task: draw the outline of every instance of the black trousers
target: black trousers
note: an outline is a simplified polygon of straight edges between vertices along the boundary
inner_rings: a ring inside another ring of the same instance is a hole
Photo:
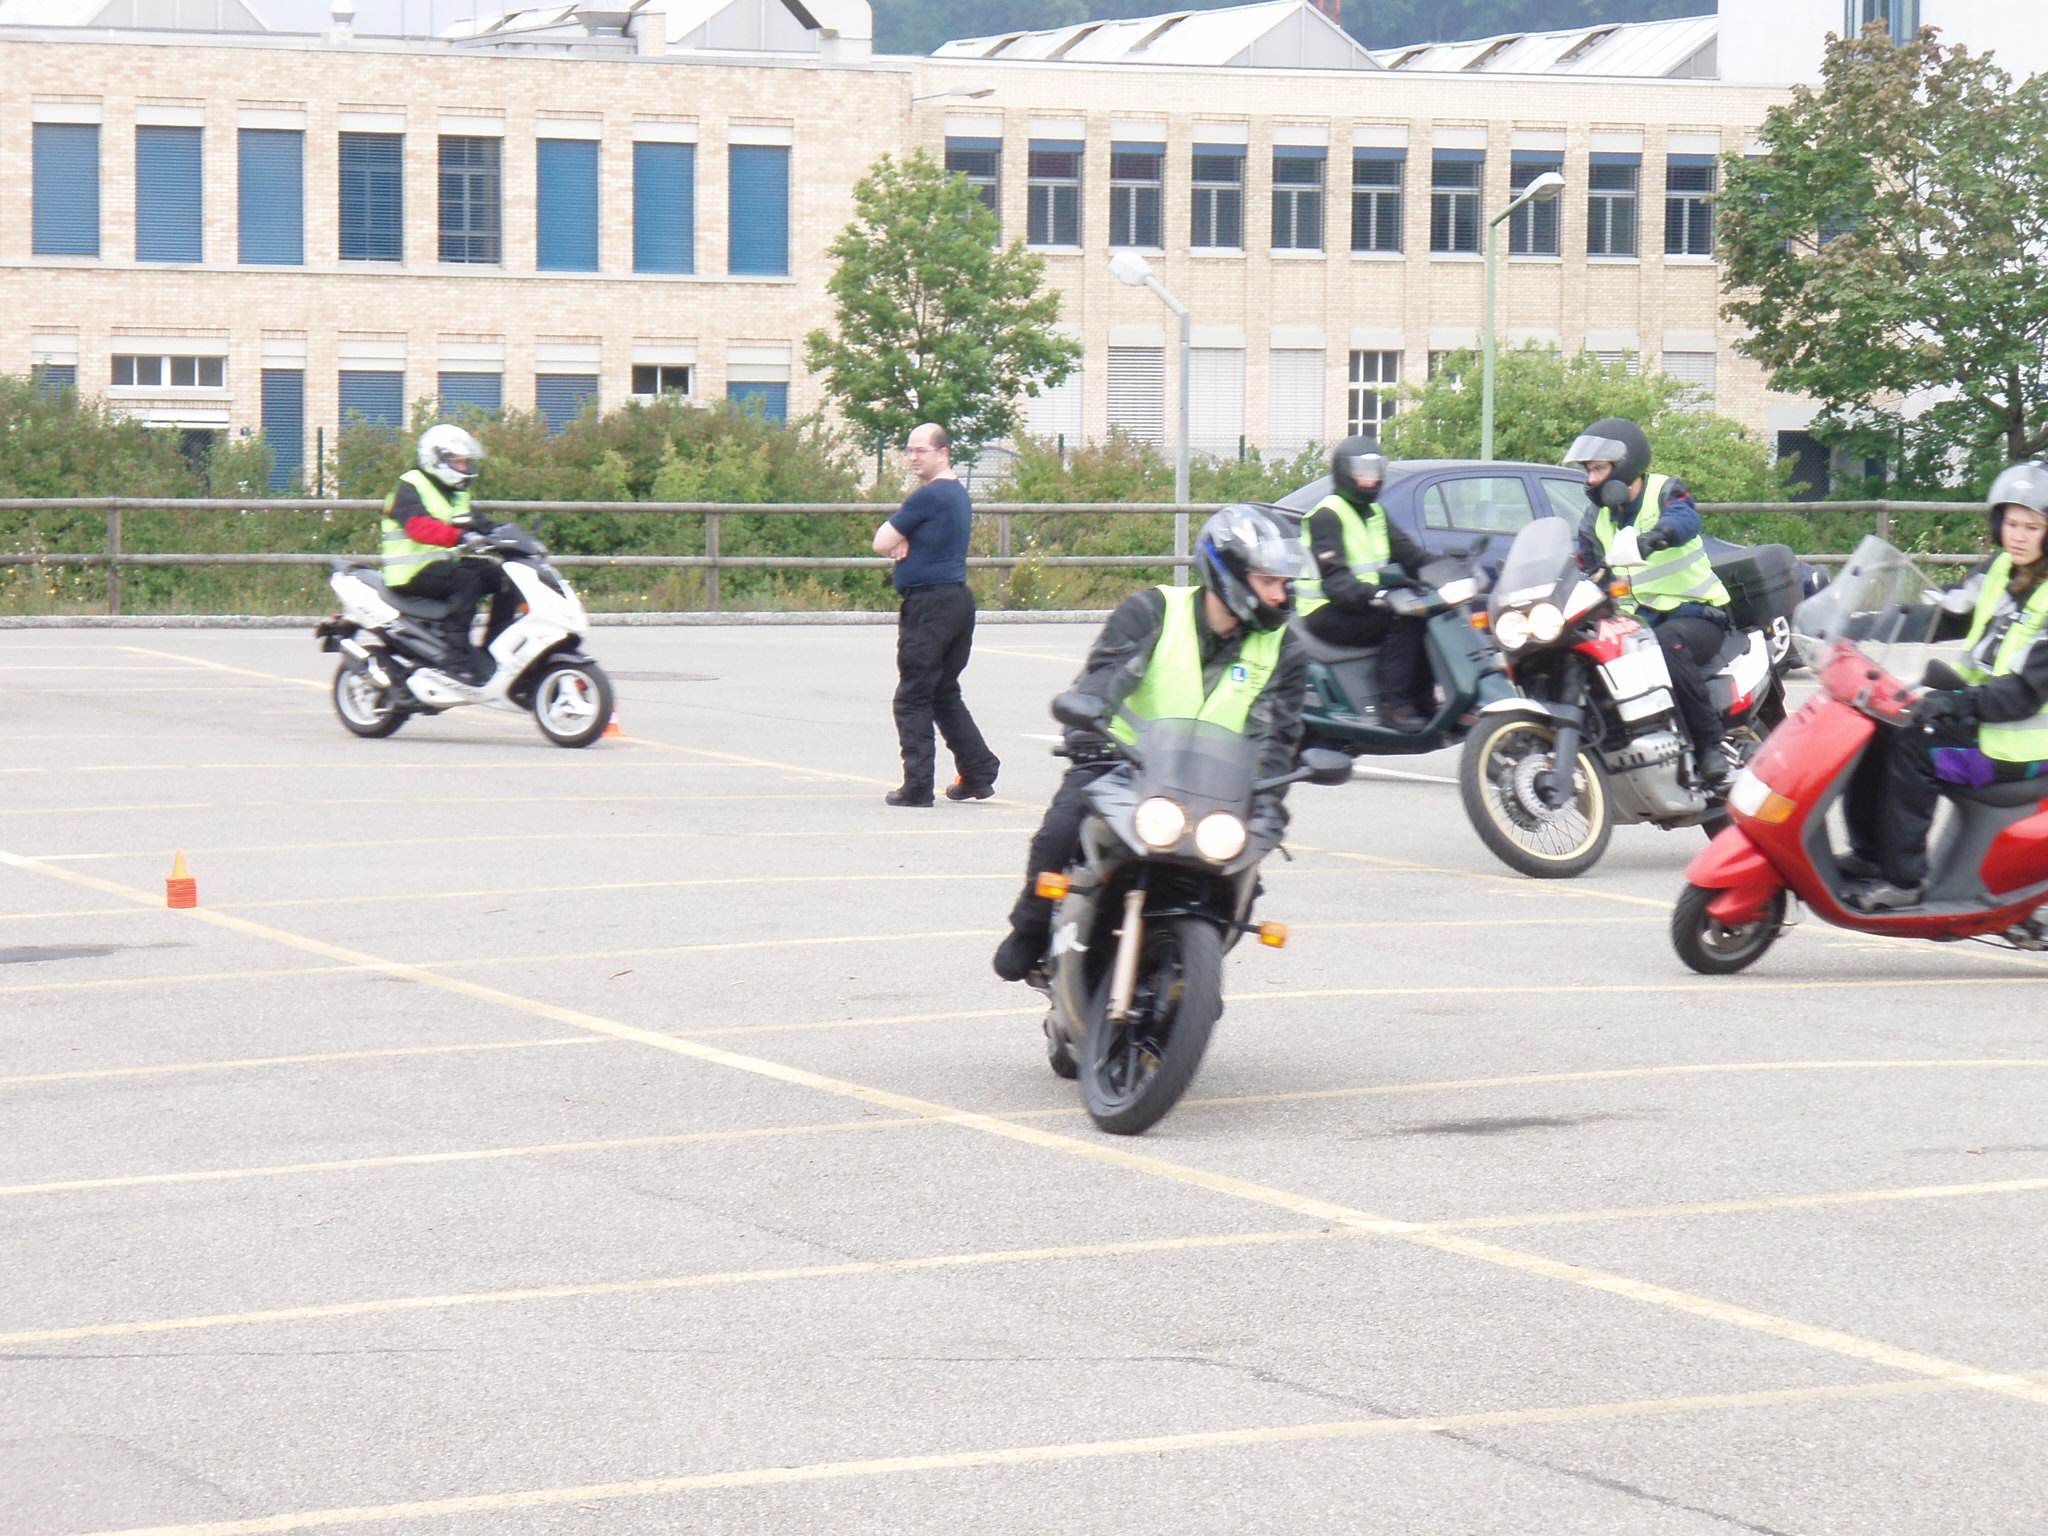
[[[964,582],[916,589],[904,595],[900,614],[898,648],[899,684],[892,703],[903,763],[903,786],[919,795],[931,794],[935,765],[934,724],[954,760],[959,776],[971,784],[993,784],[1000,767],[963,701],[959,680],[970,658],[975,620],[974,598]]]
[[[1710,620],[1693,616],[1654,618],[1647,609],[1639,616],[1649,620],[1664,652],[1676,705],[1696,751],[1720,745],[1725,738],[1720,713],[1711,705],[1705,669],[1725,639],[1726,631]]]
[[[1904,888],[1921,885],[1927,876],[1927,843],[1942,784],[1936,773],[1936,753],[1943,749],[1976,748],[1979,729],[1974,723],[1943,721],[1927,725],[1892,729],[1880,727],[1857,766],[1844,805],[1852,853],[1878,864],[1887,880]],[[2035,777],[2039,764],[1998,762],[1993,766],[1997,781]]]
[[[1434,709],[1434,684],[1425,649],[1427,620],[1394,615],[1378,608],[1362,612],[1347,612],[1327,603],[1304,620],[1309,632],[1329,644],[1350,647],[1380,646],[1379,675],[1382,703],[1406,703],[1425,716]]]
[[[1079,851],[1081,829],[1089,813],[1085,792],[1089,784],[1106,771],[1106,765],[1073,766],[1065,774],[1028,848],[1024,886],[1009,918],[1014,929],[1042,933],[1049,930],[1054,903],[1035,894],[1035,880],[1040,872],[1063,872]]]
[[[434,560],[408,582],[395,589],[409,596],[450,601],[454,607],[445,623],[449,631],[467,639],[477,606],[484,595],[492,595],[493,603],[484,641],[486,647],[512,622],[514,605],[509,601],[510,591],[500,566],[494,561],[470,559]]]

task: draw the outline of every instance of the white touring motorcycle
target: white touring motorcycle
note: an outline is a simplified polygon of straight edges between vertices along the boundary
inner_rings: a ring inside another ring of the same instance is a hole
[[[488,646],[495,670],[474,686],[455,673],[466,658],[466,638],[446,632],[451,603],[389,590],[375,569],[335,562],[330,584],[341,602],[341,614],[316,628],[322,651],[341,653],[333,688],[334,705],[343,725],[361,737],[386,737],[399,729],[411,714],[435,714],[468,704],[532,714],[543,735],[561,747],[584,747],[601,737],[613,714],[614,689],[600,666],[580,650],[589,616],[535,538],[516,524],[502,525],[489,534],[470,534],[461,546],[464,557],[493,559],[501,565],[509,589],[498,600],[518,603],[524,612]]]

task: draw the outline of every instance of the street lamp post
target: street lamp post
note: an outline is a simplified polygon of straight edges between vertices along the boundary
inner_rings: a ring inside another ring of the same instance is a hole
[[[1158,280],[1145,256],[1134,251],[1121,251],[1110,259],[1111,272],[1127,285],[1148,288],[1173,314],[1178,320],[1178,387],[1174,501],[1179,510],[1175,514],[1175,555],[1178,562],[1189,554],[1189,513],[1185,510],[1190,500],[1190,431],[1191,311]],[[1174,585],[1188,585],[1188,567],[1177,563],[1174,570]]]
[[[1535,178],[1526,189],[1488,222],[1485,249],[1483,340],[1483,375],[1480,459],[1490,463],[1493,459],[1495,396],[1497,231],[1500,224],[1527,203],[1553,201],[1566,184],[1563,176],[1556,171],[1546,171]]]
[[[956,88],[912,96],[909,102],[914,105],[930,101],[951,98],[984,99],[996,93],[994,87],[976,89],[966,88]]]

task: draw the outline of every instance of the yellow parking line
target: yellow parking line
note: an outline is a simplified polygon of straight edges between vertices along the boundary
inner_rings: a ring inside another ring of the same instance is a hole
[[[597,1033],[635,1041],[711,1064],[917,1116],[928,1116],[991,1135],[1324,1222],[1395,1236],[1406,1242],[1843,1356],[1902,1372],[1962,1382],[1989,1392],[2048,1405],[2048,1389],[2022,1379],[1672,1288],[1492,1244],[1461,1233],[1428,1229],[1342,1204],[1139,1153],[1131,1148],[1077,1138],[739,1053],[706,1042],[680,1038],[410,966],[391,966],[392,975]],[[209,923],[355,965],[389,965],[362,952],[202,908],[165,916]],[[2,851],[0,862],[154,906],[154,895]]]
[[[386,892],[358,895],[251,902],[215,903],[217,910],[242,911],[300,907],[458,899],[710,887],[797,884],[877,884],[906,882],[1001,881],[1014,884],[1017,878],[1013,873],[889,873],[883,874],[716,877],[674,880],[510,887],[422,893]]]
[[[0,921],[58,920],[91,917],[140,915],[141,909],[129,905],[118,908],[88,909],[76,909],[60,911],[19,913],[0,913]]]
[[[588,1034],[573,1037],[415,1046],[252,1058],[225,1059],[203,1062],[91,1069],[0,1077],[0,1086],[78,1080],[184,1073],[252,1067],[371,1059],[375,1058],[497,1050],[620,1043]]]
[[[220,801],[0,808],[0,816],[81,815],[259,808],[408,806],[445,815],[445,809],[409,795],[405,797],[334,797],[295,799],[243,799]],[[714,795],[626,795],[592,796],[558,795],[514,796],[464,796],[465,806],[545,804],[550,805],[669,804],[768,801],[835,801],[867,798],[852,792],[825,792],[803,793],[782,792]]]
[[[1318,853],[1337,858],[1362,862],[1395,871],[1437,874],[1492,883],[1525,892],[1531,883],[1507,871],[1489,872],[1433,865],[1342,850],[1291,844],[1294,851]],[[1541,883],[1544,894],[1555,894],[1569,898],[1606,900],[1670,910],[1672,902],[1603,891],[1583,881],[1550,881]]]
[[[336,771],[360,774],[367,771],[384,772],[448,768],[448,758],[388,759],[382,756],[335,762],[231,762],[167,764],[158,762],[130,764],[64,765],[0,768],[0,775],[56,774],[69,776],[84,773],[258,771],[302,772]],[[607,755],[601,758],[584,757],[583,762],[602,763],[604,772],[637,769],[673,771],[687,769],[717,770],[738,768],[745,765],[708,762],[633,761],[619,756]],[[544,769],[557,773],[562,765],[558,755],[479,762],[465,760],[461,765],[466,769],[510,770],[515,769]],[[107,739],[148,743],[160,739],[140,732],[127,736],[105,738],[56,736],[40,738],[8,737],[10,741],[26,739],[67,740]],[[287,737],[282,740],[309,740],[313,737]],[[449,742],[450,747],[475,743]]]
[[[652,830],[633,832],[589,832],[484,834],[453,827],[443,836],[297,843],[276,845],[224,845],[187,848],[187,854],[232,854],[323,851],[445,845],[455,841],[468,848],[484,844],[518,844],[544,842],[644,841],[671,839],[818,839],[815,830]],[[894,826],[835,830],[833,839],[880,837],[895,839],[928,837],[1015,836],[1029,831],[1020,822],[1001,825],[913,828]],[[106,852],[48,853],[33,856],[41,863],[140,858],[170,858],[177,850],[170,847]]]
[[[1956,1389],[1963,1383],[1918,1380],[1832,1385],[1432,1416],[1303,1423],[1109,1440],[1058,1443],[781,1466],[621,1482],[470,1495],[378,1505],[303,1511],[261,1518],[103,1531],[92,1536],[251,1536],[328,1526],[567,1505],[745,1487],[1130,1457],[1157,1457],[1193,1451],[1506,1428],[1510,1427],[1910,1396]]]
[[[325,693],[329,687],[328,683],[239,667],[186,655],[139,646],[123,645],[119,649],[133,653],[175,661],[191,666],[314,689]]]

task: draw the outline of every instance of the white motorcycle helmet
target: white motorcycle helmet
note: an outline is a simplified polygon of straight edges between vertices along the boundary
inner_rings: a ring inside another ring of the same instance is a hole
[[[483,448],[469,432],[451,423],[439,423],[423,433],[418,443],[417,460],[419,468],[451,492],[464,491],[474,482],[484,454]]]

